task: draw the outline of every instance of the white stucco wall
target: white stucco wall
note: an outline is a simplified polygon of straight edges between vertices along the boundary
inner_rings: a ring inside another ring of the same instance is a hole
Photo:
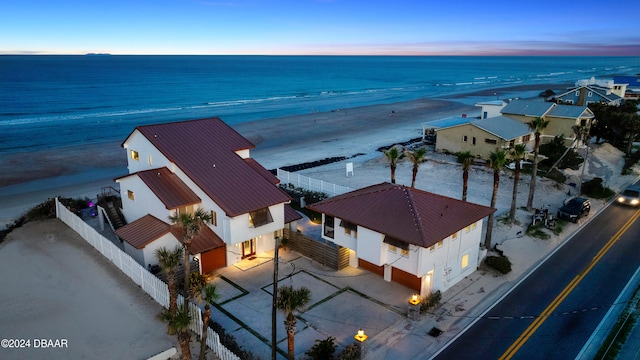
[[[123,214],[128,224],[148,214],[150,214],[163,221],[169,222],[168,217],[170,216],[170,212],[160,200],[146,185],[138,176],[133,175],[119,180],[123,210]],[[128,191],[132,191],[134,195],[133,200],[128,197]]]
[[[144,259],[145,263],[140,265],[147,267],[149,264],[153,265],[157,265],[158,263],[157,257],[155,255],[155,251],[160,248],[164,247],[170,250],[174,249],[177,246],[182,246],[180,242],[170,233],[169,233],[146,245],[142,250],[144,254]]]

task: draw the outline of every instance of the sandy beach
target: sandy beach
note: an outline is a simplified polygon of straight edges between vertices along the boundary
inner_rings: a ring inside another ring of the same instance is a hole
[[[377,148],[420,137],[423,123],[443,118],[465,114],[470,117],[479,115],[480,108],[457,100],[465,99],[465,95],[458,95],[453,99],[425,99],[321,112],[255,121],[238,124],[233,127],[257,146],[251,150],[251,156],[268,169],[324,159],[328,157],[375,153]],[[95,198],[102,188],[116,185],[113,179],[126,173],[126,152],[120,147],[124,138],[116,141],[78,146],[70,145],[66,147],[27,153],[3,154],[0,159],[0,226],[8,224],[32,207],[48,198],[57,196]],[[566,85],[550,84],[541,84],[534,86],[517,86],[506,88],[485,90],[467,95],[472,99],[494,100],[494,95],[503,98],[536,92],[542,89],[562,89]]]

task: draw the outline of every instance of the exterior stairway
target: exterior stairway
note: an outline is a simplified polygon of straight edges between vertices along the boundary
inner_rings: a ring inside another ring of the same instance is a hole
[[[109,218],[113,227],[114,227],[114,230],[119,228],[125,225],[125,222],[120,212],[114,205],[112,202],[108,202],[107,205],[106,211]]]

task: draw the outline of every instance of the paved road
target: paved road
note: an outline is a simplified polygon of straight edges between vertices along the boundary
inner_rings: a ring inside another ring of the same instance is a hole
[[[438,359],[479,358],[494,359],[500,358],[521,337],[527,340],[511,348],[509,355],[516,359],[568,359],[576,356],[640,263],[640,253],[637,249],[640,232],[640,221],[635,221],[620,237],[616,234],[636,213],[636,209],[613,205],[584,225],[583,229],[535,271],[455,342],[438,355]],[[523,335],[528,328],[530,333]]]

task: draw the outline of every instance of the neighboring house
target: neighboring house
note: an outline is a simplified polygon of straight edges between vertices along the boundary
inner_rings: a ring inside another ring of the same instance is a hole
[[[151,254],[157,247],[178,244],[182,237],[176,226],[171,226],[169,216],[181,213],[191,213],[200,208],[210,213],[213,220],[194,240],[190,253],[198,259],[203,273],[233,264],[245,258],[273,249],[276,236],[280,236],[287,220],[294,221],[296,212],[284,211],[291,198],[276,186],[279,180],[250,157],[250,149],[255,146],[218,118],[203,119],[136,127],[121,145],[127,150],[129,174],[116,179],[122,192],[122,212],[128,225],[116,231],[125,243],[125,249],[144,266],[156,264]]]
[[[551,140],[556,136],[563,136],[568,146],[576,140],[575,127],[581,127],[589,129],[595,117],[592,111],[585,106],[556,104],[552,102],[545,102],[538,100],[523,100],[520,99],[512,101],[502,109],[502,115],[514,119],[526,124],[538,117],[542,118],[550,122],[541,134],[541,138],[545,143]]]
[[[512,148],[516,144],[523,143],[527,145],[533,138],[533,133],[525,123],[503,116],[497,116],[484,119],[467,121],[441,128],[436,130],[436,151],[454,153],[468,151],[477,158],[488,159],[491,152],[495,152],[496,150]]]
[[[481,114],[480,118],[483,119],[499,116],[501,115],[501,111],[508,102],[504,100],[495,100],[493,101],[489,101],[476,103],[475,106],[481,107]]]
[[[395,281],[413,289],[424,296],[437,290],[444,291],[476,270],[481,260],[480,245],[484,218],[493,213],[495,209],[396,184],[382,183],[323,200],[306,207],[323,214],[323,238],[336,244],[351,249],[350,265],[368,270],[381,276],[388,281]]]
[[[624,96],[624,91],[622,96],[615,93],[610,89],[594,85],[585,85],[568,89],[566,92],[559,94],[554,97],[556,103],[560,104],[584,106],[594,103],[602,103],[613,106],[619,106],[623,102]]]
[[[613,81],[617,84],[626,84],[627,86],[624,96],[625,99],[630,99],[634,100],[636,99],[640,99],[640,75],[636,75],[634,76],[615,76]]]

